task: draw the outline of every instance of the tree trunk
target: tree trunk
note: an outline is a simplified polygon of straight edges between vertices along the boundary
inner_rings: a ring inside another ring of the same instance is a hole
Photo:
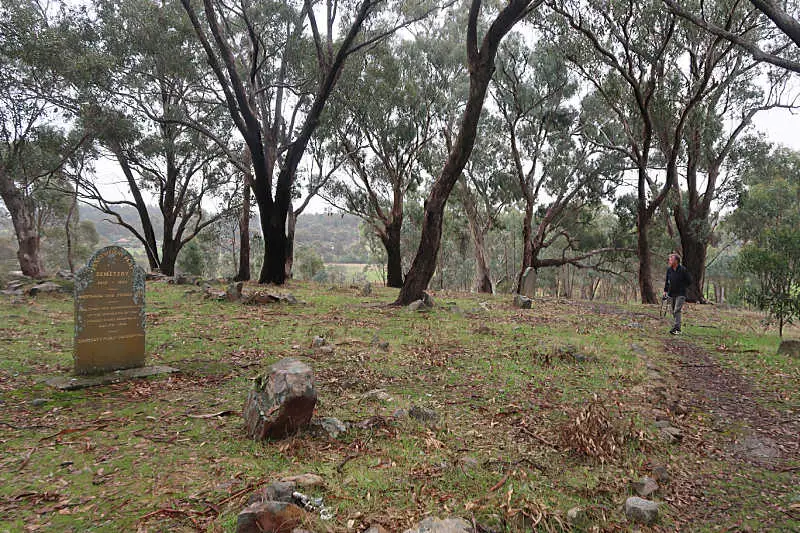
[[[522,263],[517,280],[517,293],[521,294],[522,288],[522,281],[525,270],[529,267],[533,266],[534,254],[532,234],[533,202],[531,198],[526,198],[526,206],[523,221],[523,250]]]
[[[161,273],[167,276],[175,276],[175,266],[180,248],[180,242],[170,237],[165,234],[162,246],[161,269]]]
[[[271,217],[267,218],[262,215],[261,224],[264,237],[264,259],[259,278],[259,283],[272,283],[281,286],[286,280],[286,252],[287,248],[286,225],[286,217],[288,210],[273,208]]]
[[[491,271],[486,256],[484,233],[478,219],[478,214],[474,199],[464,177],[461,182],[461,195],[474,245],[475,267],[474,290],[479,293],[493,293],[493,287],[491,279]]]
[[[690,231],[685,234],[681,232],[682,253],[683,251],[682,263],[690,273],[693,278],[693,284],[688,288],[687,295],[687,301],[703,303],[707,303],[702,290],[704,282],[705,271],[707,252],[707,243],[705,243]]]
[[[401,249],[401,229],[402,219],[398,220],[393,220],[391,224],[386,225],[385,230],[385,234],[380,237],[387,254],[387,263],[386,267],[388,287],[399,288],[403,286],[402,258]]]
[[[239,221],[239,263],[238,272],[234,278],[234,281],[249,281],[251,277],[250,264],[250,223],[251,211],[250,207],[251,201],[251,190],[247,179],[245,178],[243,186],[243,191],[242,212]]]
[[[294,212],[293,207],[290,203],[287,213],[286,236],[287,248],[286,246],[285,269],[285,273],[286,279],[292,279],[293,275],[293,264],[294,242],[297,217]]]
[[[66,248],[67,261],[70,272],[74,273],[75,272],[73,256],[73,252],[71,228],[71,223],[77,209],[78,184],[76,183],[75,188],[69,210],[66,218],[65,225]]]
[[[638,274],[639,290],[641,297],[641,303],[648,304],[653,304],[657,303],[656,295],[652,283],[652,273],[651,260],[647,230],[649,225],[649,221],[643,212],[643,206],[640,205],[637,220],[637,228],[638,232],[637,245],[637,253],[639,260],[639,269]]]
[[[36,228],[34,208],[32,201],[24,197],[22,191],[17,188],[11,179],[5,175],[4,169],[0,168],[0,194],[11,217],[18,244],[17,257],[22,273],[33,278],[42,278],[45,274],[44,268],[40,253],[40,238]]]
[[[492,23],[478,49],[477,30],[481,1],[473,0],[470,7],[466,44],[470,82],[469,93],[457,137],[441,173],[432,186],[425,207],[420,244],[409,272],[395,304],[406,305],[422,297],[434,273],[441,239],[444,210],[448,197],[471,155],[487,89],[492,77],[497,49],[502,39],[525,14],[530,5],[529,0],[510,0]]]

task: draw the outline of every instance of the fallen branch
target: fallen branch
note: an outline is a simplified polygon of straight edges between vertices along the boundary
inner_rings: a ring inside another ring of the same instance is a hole
[[[41,442],[64,435],[74,433],[82,432],[86,431],[99,430],[104,429],[109,424],[99,424],[101,425],[90,426],[78,428],[67,428],[60,431],[54,434],[41,438],[40,441]]]
[[[236,412],[232,410],[225,410],[215,413],[196,415],[192,414],[186,415],[190,418],[199,419],[207,419],[221,417],[230,415]]]
[[[524,426],[520,426],[520,428],[523,432],[532,437],[536,440],[554,449],[558,450],[558,447],[554,444],[550,442],[542,437],[536,434]]]

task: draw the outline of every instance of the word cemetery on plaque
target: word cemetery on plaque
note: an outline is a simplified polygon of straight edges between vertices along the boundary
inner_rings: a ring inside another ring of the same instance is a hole
[[[143,366],[145,359],[145,272],[125,249],[117,246],[110,246],[97,251],[75,277],[75,327],[74,354],[76,374],[96,374],[116,370]]]

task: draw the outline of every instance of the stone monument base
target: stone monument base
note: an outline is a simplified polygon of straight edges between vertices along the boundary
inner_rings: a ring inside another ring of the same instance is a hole
[[[163,374],[168,374],[180,371],[175,368],[163,365],[141,367],[115,371],[100,375],[86,376],[58,376],[46,380],[46,384],[57,389],[67,391],[112,384],[120,382]]]

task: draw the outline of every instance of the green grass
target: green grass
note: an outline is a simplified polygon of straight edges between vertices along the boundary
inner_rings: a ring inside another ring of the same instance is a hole
[[[255,486],[290,475],[313,471],[325,478],[326,486],[316,492],[336,513],[332,522],[311,522],[310,529],[343,532],[378,522],[393,530],[403,530],[427,515],[466,517],[498,530],[561,530],[569,507],[587,507],[592,523],[604,530],[631,528],[619,508],[629,494],[628,482],[648,473],[650,464],[699,461],[691,448],[669,446],[659,441],[653,427],[644,365],[631,351],[631,342],[645,347],[651,357],[669,361],[659,353],[665,336],[656,308],[636,306],[614,313],[593,311],[591,304],[536,300],[533,310],[514,309],[508,296],[436,294],[437,308],[426,314],[388,306],[397,291],[377,287],[371,297],[360,297],[358,289],[295,282],[281,291],[292,291],[305,305],[246,306],[204,300],[182,287],[154,282],[147,287],[147,362],[176,366],[180,374],[73,392],[56,392],[42,383],[46,377],[70,373],[72,361],[72,302],[69,296],[43,296],[23,303],[0,305],[2,421],[0,469],[0,532],[37,527],[52,531],[235,531],[236,516]],[[309,362],[315,368],[319,398],[317,414],[356,423],[380,414],[387,424],[365,429],[352,428],[336,441],[307,432],[279,442],[257,443],[246,439],[239,413],[252,378],[280,358],[292,356]],[[797,362],[773,355],[776,343],[771,336],[747,328],[748,318],[699,308],[687,314],[687,336],[764,388],[783,409],[797,409]],[[751,483],[721,475],[733,466],[705,460],[701,471],[714,498],[736,493],[736,512],[699,519],[695,528],[712,530],[757,521],[777,530],[799,525],[786,515],[766,515],[770,505],[789,506],[796,489],[786,489],[779,500],[761,495],[759,483],[791,487],[796,474],[743,469]],[[622,451],[602,461],[580,456],[561,440],[559,428],[596,395],[606,404],[609,418],[631,433]],[[414,405],[433,408],[443,416],[436,426],[390,416],[397,409]],[[665,503],[659,528],[670,529],[683,518],[671,502],[684,478],[658,498]],[[313,350],[310,340],[322,334],[334,348],[332,355]],[[567,346],[597,361],[578,364],[558,351]],[[363,398],[367,391],[382,388],[393,398],[387,402]],[[388,352],[371,346],[374,336],[391,343]],[[190,417],[227,410],[235,415],[203,419]],[[717,328],[698,328],[700,321],[712,322]],[[45,405],[31,405],[34,398],[47,398]],[[632,319],[643,323],[642,328],[628,327]],[[652,317],[630,317],[629,311]]]

